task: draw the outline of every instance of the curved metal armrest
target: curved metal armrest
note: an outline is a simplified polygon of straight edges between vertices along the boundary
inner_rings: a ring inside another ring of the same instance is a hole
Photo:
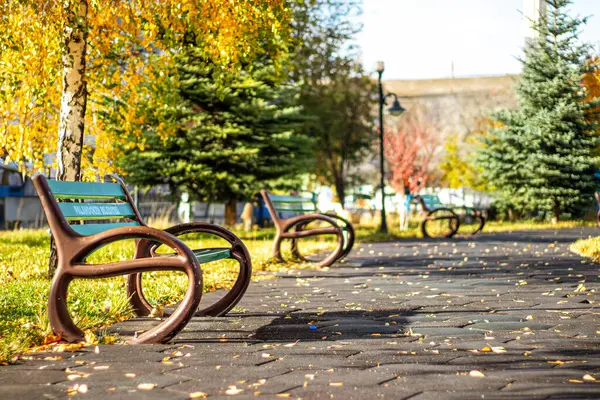
[[[282,225],[282,231],[287,232],[291,228],[303,222],[307,224],[313,221],[319,220],[322,221],[327,222],[337,229],[341,231],[343,228],[337,223],[335,219],[329,216],[324,214],[313,213],[311,214],[306,214],[297,216],[292,218],[286,219]]]
[[[203,222],[194,222],[190,223],[186,223],[173,226],[166,229],[163,231],[175,237],[188,233],[205,233],[217,236],[227,241],[231,246],[232,255],[236,258],[240,257],[249,256],[246,248],[242,241],[234,234],[225,228],[217,225]],[[149,245],[150,255],[155,256],[154,250],[158,247],[155,243],[150,242]],[[142,246],[146,244],[141,243],[137,246]]]
[[[185,243],[170,233],[146,226],[126,226],[107,230],[90,236],[78,237],[79,245],[70,258],[70,264],[75,263],[82,263],[88,255],[104,245],[121,240],[132,239],[141,239],[146,242],[151,243],[159,243],[164,244],[172,248],[176,252],[179,257],[174,257],[172,261],[162,260],[161,263],[165,268],[161,269],[173,269],[182,270],[181,265],[195,259],[193,252]],[[107,270],[114,269],[113,275],[119,275],[136,272],[136,267],[141,268],[145,265],[151,265],[156,262],[152,262],[142,259],[124,261],[105,264],[106,267],[102,271],[95,269],[99,276],[106,276]],[[77,265],[71,267],[74,269]]]
[[[240,266],[240,271],[234,285],[221,299],[207,307],[197,311],[194,315],[201,316],[206,315],[217,316],[224,315],[229,311],[240,301],[248,287],[252,273],[251,257],[245,245],[235,234],[220,226],[202,222],[196,222],[177,225],[169,228],[163,232],[174,237],[188,233],[205,233],[217,236],[227,241],[231,246],[230,252],[231,258],[237,261]],[[129,277],[127,285],[131,304],[138,315],[148,315],[153,308],[144,296],[141,278],[141,274],[134,274]],[[136,258],[150,257],[159,260],[168,260],[170,257],[162,257],[154,252],[159,245],[149,240],[141,240],[136,247]]]
[[[180,331],[191,318],[201,299],[203,286],[201,269],[191,249],[174,236],[166,232],[143,226],[130,226],[111,229],[94,235],[71,238],[59,251],[60,266],[52,282],[49,295],[48,310],[50,325],[55,333],[70,341],[77,341],[84,338],[84,333],[74,324],[67,306],[68,287],[73,278],[101,278],[129,274],[140,275],[141,272],[167,270],[176,270],[185,272],[188,278],[186,293],[173,314],[163,322],[130,341],[130,343],[157,343],[166,342]],[[142,258],[98,265],[82,263],[86,256],[103,245],[120,240],[134,238],[143,238],[146,242],[157,241],[173,248],[178,253],[176,257],[158,259],[154,258]]]

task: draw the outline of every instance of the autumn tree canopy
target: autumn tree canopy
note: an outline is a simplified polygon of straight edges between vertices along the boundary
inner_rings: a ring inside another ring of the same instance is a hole
[[[234,68],[262,51],[276,53],[284,49],[288,14],[285,0],[114,0],[109,2],[94,0],[44,0],[3,1],[0,5],[0,140],[0,155],[19,164],[23,170],[28,162],[35,171],[47,167],[44,155],[56,153],[58,148],[57,132],[61,143],[71,143],[72,147],[65,147],[69,156],[84,144],[94,147],[83,146],[83,169],[93,165],[99,174],[111,172],[116,144],[135,146],[143,142],[142,131],[144,114],[134,108],[123,107],[119,116],[124,134],[116,135],[103,125],[107,102],[124,102],[134,104],[149,97],[153,85],[161,85],[172,70],[172,56],[180,51],[185,41],[193,41],[213,63],[225,69]],[[156,112],[161,113],[162,98],[154,98]],[[162,134],[169,135],[169,126],[165,123]],[[84,126],[87,139],[83,142]],[[77,178],[78,173],[65,178]]]
[[[439,146],[438,132],[434,125],[428,122],[422,110],[417,109],[406,114],[397,127],[388,129],[385,133],[385,156],[390,166],[391,174],[391,182],[394,188],[401,193],[417,193],[431,177],[430,174],[431,162]]]

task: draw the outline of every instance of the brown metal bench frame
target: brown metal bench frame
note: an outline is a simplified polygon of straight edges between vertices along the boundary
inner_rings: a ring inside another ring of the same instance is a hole
[[[130,340],[131,344],[167,342],[181,330],[194,315],[220,316],[228,312],[240,301],[248,286],[251,276],[251,258],[244,243],[232,233],[219,226],[203,223],[191,223],[175,226],[164,231],[152,228],[145,225],[130,195],[122,181],[116,178],[125,195],[124,202],[130,205],[135,214],[131,221],[137,222],[140,226],[127,226],[110,229],[88,236],[84,236],[75,231],[64,216],[44,176],[36,175],[33,180],[48,222],[56,243],[58,258],[58,266],[52,281],[49,295],[48,312],[51,327],[54,333],[67,341],[80,341],[84,339],[84,333],[74,324],[67,307],[68,286],[74,278],[93,279],[129,275],[127,283],[127,293],[136,314],[142,316],[150,314],[152,307],[143,295],[141,276],[143,272],[160,271],[180,271],[186,273],[188,282],[185,295],[172,314],[157,326]],[[199,261],[193,251],[176,236],[191,232],[209,233],[222,238],[231,244],[230,257],[240,264],[240,272],[234,285],[219,301],[197,312],[202,297],[203,283],[202,272]],[[137,239],[135,257],[131,260],[101,264],[89,264],[85,262],[86,257],[102,246],[124,239]],[[162,244],[174,249],[175,255],[155,254],[156,248]]]
[[[334,251],[321,261],[314,264],[317,266],[329,266],[347,256],[351,250],[353,246],[355,238],[353,226],[350,222],[341,217],[334,215],[315,213],[304,214],[289,218],[280,218],[276,208],[267,191],[261,190],[262,197],[272,218],[276,230],[276,234],[273,245],[273,257],[281,262],[285,261],[282,256],[281,247],[283,240],[288,239],[292,241],[291,251],[293,256],[305,262],[311,262],[306,257],[301,254],[298,248],[298,243],[299,239],[308,237],[324,235],[337,235],[337,245]],[[307,229],[308,225],[316,221],[328,223],[332,227],[324,227]]]
[[[440,207],[432,209],[429,208],[424,200],[420,195],[415,195],[414,200],[422,207],[423,218],[420,224],[420,228],[423,236],[428,238],[431,237],[427,231],[427,221],[443,220],[447,220],[450,225],[450,232],[443,236],[449,238],[450,238],[456,235],[460,227],[461,221],[460,222],[461,216],[456,213],[453,208],[445,207]],[[472,217],[479,219],[479,224],[475,230],[469,233],[473,235],[480,233],[485,225],[486,219],[481,211],[473,209],[470,213]],[[451,215],[439,215],[440,212],[444,213],[448,213]],[[466,207],[467,212],[469,212]]]
[[[420,224],[420,227],[423,237],[429,238],[431,237],[427,231],[427,221],[448,220],[450,231],[443,237],[451,238],[456,234],[460,226],[460,221],[459,217],[452,209],[445,207],[430,209],[427,205],[425,201],[420,195],[415,195],[414,200],[421,206],[423,214],[423,218]],[[441,213],[448,213],[451,215],[438,215]]]

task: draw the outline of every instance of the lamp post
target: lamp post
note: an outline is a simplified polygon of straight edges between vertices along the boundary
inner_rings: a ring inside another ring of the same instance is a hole
[[[382,75],[385,69],[383,60],[382,61],[377,62],[379,101],[379,114],[380,146],[379,150],[380,160],[380,182],[382,199],[381,210],[381,219],[380,232],[384,233],[388,233],[387,221],[386,221],[385,198],[385,169],[384,146],[384,131],[383,108],[388,97],[393,96],[394,100],[391,107],[388,108],[388,112],[393,115],[399,115],[406,110],[400,105],[397,95],[393,93],[388,93],[384,95],[382,83]]]

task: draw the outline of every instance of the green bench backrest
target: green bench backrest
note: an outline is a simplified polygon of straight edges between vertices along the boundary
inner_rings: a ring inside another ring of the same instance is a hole
[[[269,199],[270,198],[277,212],[285,212],[300,213],[315,212],[317,209],[315,200],[313,196],[285,196],[269,195]]]
[[[440,200],[438,196],[439,195],[421,195],[421,197],[427,207],[427,208],[432,209],[431,210],[440,208],[444,208],[445,206]]]
[[[138,221],[108,222],[110,220],[136,219],[135,211],[127,201],[127,196],[119,183],[100,183],[61,181],[49,180],[48,184],[54,196],[59,202],[59,207],[67,221],[106,221],[106,223],[74,224],[70,227],[80,234],[86,236],[102,232],[109,229],[126,226],[140,226]],[[89,202],[61,202],[61,200],[92,200]]]

